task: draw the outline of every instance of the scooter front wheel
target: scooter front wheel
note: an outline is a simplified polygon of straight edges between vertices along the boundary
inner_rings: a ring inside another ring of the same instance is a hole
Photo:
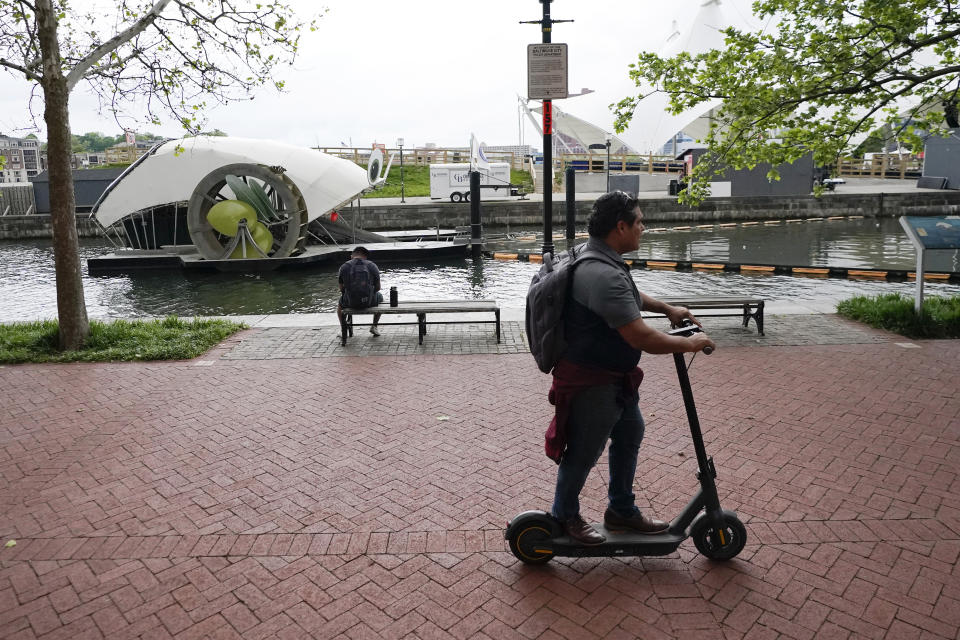
[[[705,513],[700,515],[691,527],[691,536],[698,551],[708,558],[715,560],[728,560],[738,555],[745,546],[747,536],[745,527],[734,512],[723,510],[719,526],[714,525]]]

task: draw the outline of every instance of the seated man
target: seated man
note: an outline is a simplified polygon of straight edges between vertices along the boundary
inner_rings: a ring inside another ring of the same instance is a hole
[[[338,318],[343,325],[343,308],[360,309],[377,306],[384,300],[380,292],[381,286],[380,273],[376,264],[369,260],[369,252],[365,247],[357,246],[351,254],[351,259],[342,265],[339,270],[338,279],[341,295],[337,308]],[[377,313],[374,317],[370,332],[374,336],[380,336],[378,325],[381,314]]]

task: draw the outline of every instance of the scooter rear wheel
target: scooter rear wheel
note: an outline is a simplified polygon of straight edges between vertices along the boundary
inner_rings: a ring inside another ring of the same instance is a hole
[[[553,555],[552,551],[545,552],[536,550],[552,538],[552,534],[549,527],[545,523],[533,521],[525,524],[516,530],[509,538],[510,551],[522,562],[535,565],[544,564],[550,560]]]
[[[738,555],[744,547],[746,542],[746,530],[744,525],[733,512],[724,510],[721,517],[721,527],[714,526],[706,514],[702,514],[693,524],[691,528],[691,535],[698,551],[708,558],[715,560],[728,560]]]

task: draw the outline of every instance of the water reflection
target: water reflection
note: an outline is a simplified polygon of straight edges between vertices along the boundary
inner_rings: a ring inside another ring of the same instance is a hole
[[[163,271],[84,279],[88,311],[95,318],[177,315],[242,315],[333,312],[338,297],[337,264],[325,268],[269,272],[257,275],[231,273]],[[896,220],[860,220],[697,227],[684,230],[650,230],[636,256],[647,259],[697,259],[726,262],[914,269],[915,253]],[[427,263],[380,263],[384,287],[396,286],[401,300],[454,298],[469,299],[495,298],[506,308],[522,308],[529,281],[540,265],[528,262],[461,259]],[[634,270],[633,274],[641,289],[653,295],[756,295],[771,300],[810,301],[895,291],[912,295],[915,284],[729,273]],[[49,240],[22,242],[0,242],[0,320],[27,320],[56,315],[56,297],[52,251]],[[538,250],[543,241],[534,228],[510,230],[525,239],[504,238],[505,228],[487,230],[490,250]],[[955,251],[930,255],[928,270],[960,271],[960,255]],[[80,250],[85,269],[86,259],[112,251],[106,242],[84,241]],[[925,286],[928,294],[960,295],[960,286],[933,282]],[[554,241],[560,251],[566,247],[565,239],[555,236]]]
[[[813,220],[791,223],[780,221],[711,225],[651,224],[634,256],[641,259],[688,260],[693,259],[744,264],[756,263],[798,266],[823,266],[904,269],[912,270],[915,266],[915,251],[895,218],[856,220]],[[925,268],[936,271],[960,271],[960,251],[929,253]],[[543,238],[531,236],[535,229],[527,228],[529,233],[520,239],[490,241],[495,250],[517,249],[538,250]],[[554,238],[558,249],[566,248],[566,240]]]
[[[470,286],[477,297],[481,297],[486,288],[485,267],[485,260],[473,260],[469,260]]]

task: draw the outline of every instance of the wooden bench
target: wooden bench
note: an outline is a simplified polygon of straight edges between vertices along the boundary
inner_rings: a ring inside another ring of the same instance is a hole
[[[369,326],[373,323],[355,323],[353,319],[355,315],[372,315],[376,314],[391,315],[416,315],[416,322],[400,322],[380,323],[379,326],[410,325],[414,324],[418,325],[419,344],[423,345],[423,337],[427,334],[427,324],[495,324],[497,343],[501,342],[500,308],[495,300],[443,300],[439,301],[402,301],[394,308],[385,303],[378,306],[361,309],[344,309],[341,327],[341,343],[344,347],[348,337],[353,337],[353,326]],[[448,320],[428,322],[427,315],[437,313],[494,313],[494,320]]]
[[[763,320],[764,300],[760,298],[744,297],[661,297],[657,299],[668,304],[676,306],[682,306],[695,311],[699,309],[724,311],[728,309],[728,313],[708,313],[704,314],[696,313],[696,315],[706,317],[742,316],[744,328],[748,326],[749,319],[753,318],[757,327],[759,335],[764,335],[764,324]]]

